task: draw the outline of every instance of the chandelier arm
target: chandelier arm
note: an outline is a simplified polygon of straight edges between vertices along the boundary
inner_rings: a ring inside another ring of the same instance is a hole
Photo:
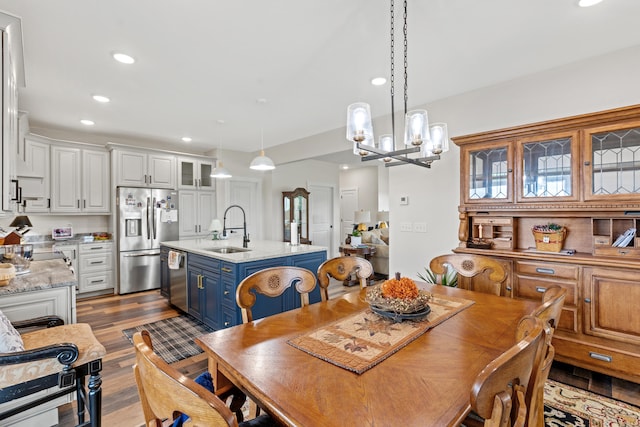
[[[385,163],[385,167],[388,167],[401,166],[408,163],[412,164],[426,168],[431,168],[431,162],[425,163],[416,161],[416,160],[404,157],[399,157],[396,162],[391,162]]]
[[[376,160],[381,158],[398,156],[413,153],[419,152],[421,147],[411,147],[399,150],[392,151],[388,152],[366,145],[357,142],[357,148],[363,151],[367,151],[375,154],[371,155],[361,156],[362,161]]]

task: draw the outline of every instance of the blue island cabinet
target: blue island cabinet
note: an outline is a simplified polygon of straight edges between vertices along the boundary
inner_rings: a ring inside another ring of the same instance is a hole
[[[234,263],[210,257],[189,253],[187,262],[188,274],[188,298],[189,314],[200,320],[207,325],[215,329],[221,329],[242,323],[241,313],[235,298],[237,285],[245,278],[253,273],[266,268],[281,266],[295,266],[305,268],[311,271],[315,274],[320,264],[326,260],[326,251],[320,251],[239,263]],[[300,298],[295,289],[288,289],[283,295],[277,298],[271,298],[258,294],[256,302],[252,311],[255,319],[267,316],[300,307]],[[310,303],[319,302],[321,298],[318,286],[310,295]]]

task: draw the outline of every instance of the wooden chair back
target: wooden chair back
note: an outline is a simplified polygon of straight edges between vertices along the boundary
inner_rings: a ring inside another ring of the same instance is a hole
[[[546,288],[542,298],[542,305],[533,311],[532,315],[542,321],[545,329],[545,343],[536,359],[525,398],[526,403],[529,409],[528,422],[528,426],[533,427],[544,427],[544,386],[548,378],[555,353],[555,350],[552,344],[552,339],[555,329],[558,324],[566,294],[566,289],[556,285]],[[520,339],[521,332],[517,331],[516,339]]]
[[[237,420],[229,408],[215,395],[167,364],[164,360],[154,353],[150,337],[147,331],[134,333],[133,339],[136,355],[136,363],[133,368],[145,419],[145,426],[161,427],[164,419],[172,420],[180,413],[188,414],[194,426],[238,426]]]
[[[485,420],[485,427],[525,426],[528,410],[526,404],[525,395],[536,356],[544,339],[544,328],[541,320],[531,316],[527,316],[521,320],[519,328],[525,336],[513,346],[488,364],[477,377],[472,387],[470,401],[473,410]]]
[[[309,293],[315,289],[316,285],[316,277],[312,272],[305,268],[284,266],[264,269],[252,274],[241,281],[236,290],[236,301],[241,310],[243,323],[247,323],[253,321],[253,317],[251,309],[254,305],[256,301],[256,295],[252,291],[262,294],[269,297],[276,297],[281,295],[293,285],[300,295],[302,306],[309,305]]]
[[[342,256],[327,260],[320,265],[317,271],[318,282],[320,287],[322,301],[328,300],[328,287],[330,283],[330,278],[343,281],[350,277],[354,273],[359,281],[361,289],[367,287],[367,280],[373,273],[373,268],[371,263],[364,258],[353,256]]]
[[[507,278],[507,272],[501,263],[494,258],[481,255],[469,254],[444,254],[431,259],[429,269],[436,275],[439,284],[442,277],[447,271],[449,265],[458,272],[458,287],[470,290],[497,295],[504,295],[503,284]]]

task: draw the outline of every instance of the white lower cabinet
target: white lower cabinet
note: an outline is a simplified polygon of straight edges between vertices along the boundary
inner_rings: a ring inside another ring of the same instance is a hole
[[[78,293],[83,294],[98,291],[102,291],[114,288],[113,277],[114,266],[113,253],[113,242],[95,242],[88,244],[79,244],[78,273]]]

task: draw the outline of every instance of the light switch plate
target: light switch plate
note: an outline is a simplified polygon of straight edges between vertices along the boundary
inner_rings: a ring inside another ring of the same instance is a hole
[[[412,223],[408,222],[402,222],[404,223],[400,223],[400,231],[403,232],[412,232]]]
[[[409,203],[409,201],[408,196],[404,195],[406,196],[400,196],[400,205],[408,205]]]
[[[413,224],[413,231],[415,232],[426,233],[427,231],[427,224],[423,222],[418,222]]]

